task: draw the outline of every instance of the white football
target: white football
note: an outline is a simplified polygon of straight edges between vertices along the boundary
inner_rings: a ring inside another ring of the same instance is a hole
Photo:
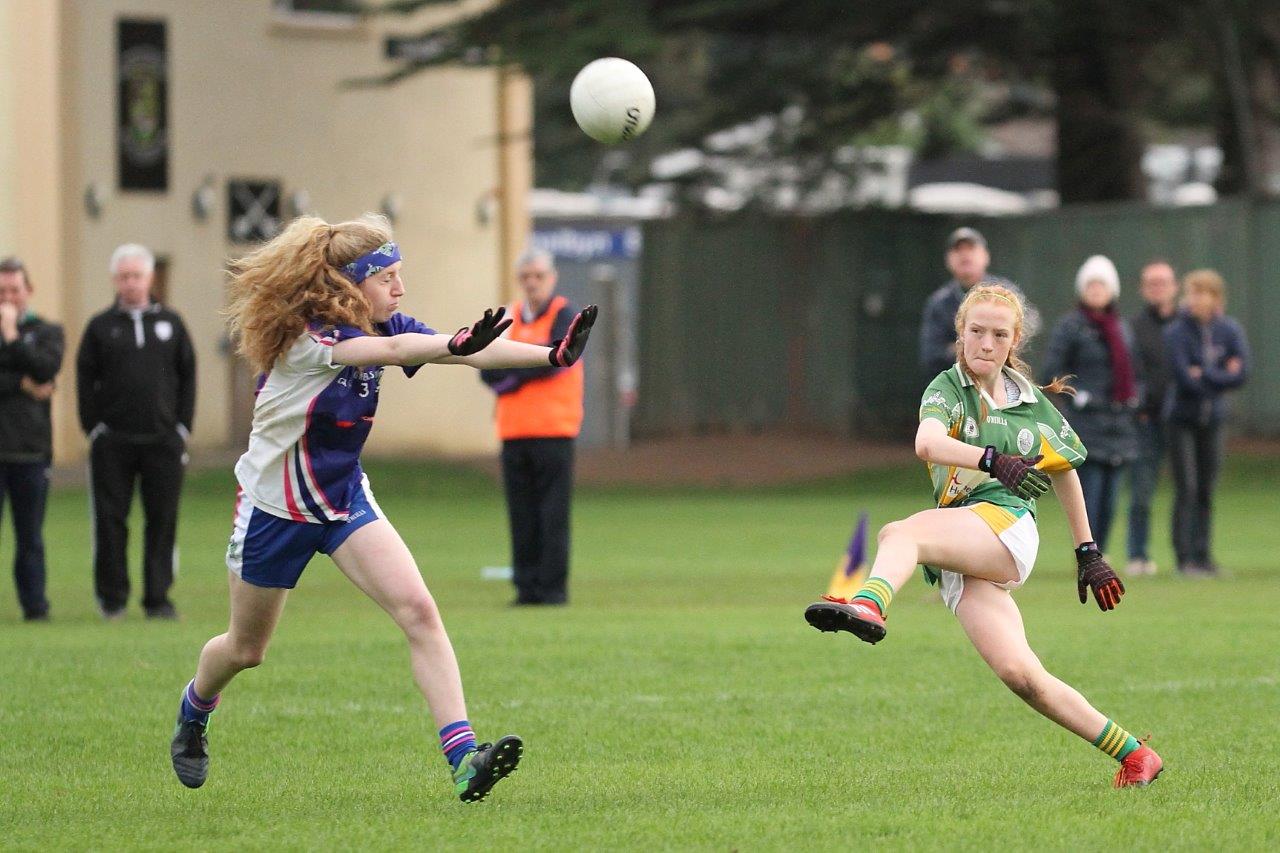
[[[636,65],[624,59],[611,57],[596,60],[585,66],[575,77],[570,90],[571,107],[576,122],[587,135],[602,143],[614,143],[631,140],[645,131],[652,120],[655,109],[655,95],[650,81]]]

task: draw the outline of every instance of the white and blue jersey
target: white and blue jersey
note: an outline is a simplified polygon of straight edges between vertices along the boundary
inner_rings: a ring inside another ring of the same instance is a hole
[[[311,328],[278,360],[272,370],[260,380],[248,448],[234,468],[243,495],[263,511],[294,521],[317,523],[345,520],[362,476],[359,457],[376,415],[382,366],[355,367],[332,363],[332,348],[337,342],[366,334],[356,327]],[[378,328],[385,336],[411,332],[434,334],[433,330],[410,317],[397,313]],[[406,375],[412,376],[419,368],[404,367]]]
[[[227,558],[228,566],[245,580],[263,586],[292,586],[314,552],[330,553],[357,528],[381,516],[360,465],[360,454],[375,419],[383,366],[354,367],[332,362],[332,349],[337,342],[367,334],[350,326],[329,327],[311,326],[260,380],[248,448],[234,467],[239,486],[232,537]],[[407,315],[395,314],[377,330],[387,336],[409,332],[431,334],[435,331]],[[420,367],[402,368],[411,377]]]

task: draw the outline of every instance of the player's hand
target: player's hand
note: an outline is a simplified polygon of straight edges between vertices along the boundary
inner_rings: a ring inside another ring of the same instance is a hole
[[[1043,456],[1023,457],[1000,453],[992,445],[988,445],[978,466],[979,470],[988,473],[1016,495],[1024,499],[1034,499],[1042,495],[1049,489],[1051,482],[1048,475],[1034,466],[1042,460]]]
[[[467,356],[481,351],[502,334],[513,321],[509,319],[503,320],[505,313],[505,307],[499,307],[496,312],[491,309],[486,309],[482,318],[469,328],[463,327],[450,339],[447,346],[450,353],[455,356]]]
[[[1094,542],[1086,542],[1076,548],[1078,597],[1082,604],[1087,602],[1086,588],[1092,589],[1095,600],[1102,611],[1107,611],[1115,608],[1125,592],[1125,587],[1112,568],[1105,560]]]
[[[591,328],[596,320],[598,309],[596,305],[589,305],[574,317],[565,338],[552,342],[549,354],[550,364],[557,367],[570,367],[578,361],[585,348]]]

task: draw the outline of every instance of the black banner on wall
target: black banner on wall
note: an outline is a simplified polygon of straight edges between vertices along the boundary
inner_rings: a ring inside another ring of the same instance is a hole
[[[120,190],[168,190],[168,159],[167,46],[165,21],[117,20],[117,161]]]

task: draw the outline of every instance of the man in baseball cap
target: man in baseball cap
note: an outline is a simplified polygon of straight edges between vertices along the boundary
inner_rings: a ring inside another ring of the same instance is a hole
[[[1017,287],[1002,277],[987,274],[990,257],[985,237],[975,228],[964,226],[953,230],[946,241],[945,263],[952,277],[930,296],[924,307],[919,342],[921,368],[930,380],[956,362],[954,318],[966,292],[977,283],[983,281],[998,283],[1017,291]],[[1023,332],[1029,336],[1038,326],[1038,312],[1028,302]]]

